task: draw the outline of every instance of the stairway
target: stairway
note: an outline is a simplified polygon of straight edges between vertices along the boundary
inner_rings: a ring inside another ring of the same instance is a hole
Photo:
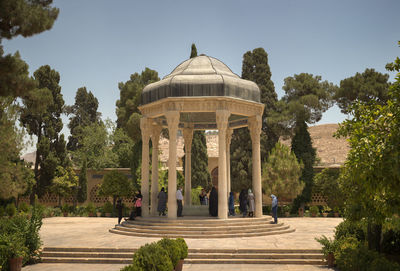
[[[142,237],[164,237],[175,238],[179,237],[184,238],[228,238],[247,237],[262,236],[289,233],[296,231],[283,223],[271,224],[271,217],[265,216],[260,218],[243,218],[237,217],[224,220],[207,217],[185,218],[179,218],[174,220],[170,220],[166,218],[138,218],[132,221],[126,221],[109,230],[112,233],[131,236]]]
[[[184,261],[185,264],[287,264],[310,265],[325,265],[321,251],[314,249],[189,249],[188,257]],[[51,247],[45,247],[42,252],[41,257],[43,263],[89,263],[96,264],[100,263],[107,264],[131,264],[134,252],[138,249],[120,248],[73,248]]]

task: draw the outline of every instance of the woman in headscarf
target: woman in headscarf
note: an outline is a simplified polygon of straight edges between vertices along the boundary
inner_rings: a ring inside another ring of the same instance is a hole
[[[210,194],[209,205],[209,214],[212,216],[217,217],[218,215],[218,195],[217,191],[215,187],[212,187]]]
[[[167,193],[166,195],[165,190],[163,186],[162,188],[158,195],[158,206],[157,211],[159,212],[159,216],[161,216],[161,213],[164,217],[165,215],[166,206],[167,198]]]
[[[248,209],[249,213],[249,217],[253,217],[254,215],[254,211],[255,207],[254,209],[255,201],[254,194],[253,194],[251,189],[249,189],[248,192],[248,199],[249,211]]]
[[[230,193],[228,201],[229,215],[231,216],[235,216],[234,198],[233,193],[234,192],[230,192]]]
[[[244,218],[247,214],[247,194],[245,189],[242,189],[240,194],[239,196],[240,210]]]
[[[273,194],[271,194],[272,204],[271,202],[272,212],[272,217],[274,218],[274,222],[271,223],[276,224],[277,224],[278,220],[277,215],[278,201],[277,197]]]

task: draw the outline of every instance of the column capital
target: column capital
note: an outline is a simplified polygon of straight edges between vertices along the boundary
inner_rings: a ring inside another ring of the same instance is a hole
[[[226,136],[227,144],[228,148],[230,146],[233,132],[233,129],[232,128],[228,128],[226,134],[227,138]]]
[[[248,128],[253,141],[258,138],[260,137],[262,125],[262,120],[261,116],[257,115],[255,116],[249,117],[248,122]]]
[[[230,111],[226,110],[216,110],[216,121],[218,130],[223,130],[225,131],[228,127],[229,126],[228,121],[230,115],[231,115]]]
[[[142,137],[142,138],[144,137],[148,138],[150,135],[151,128],[150,119],[146,118],[147,117],[142,117],[140,120],[140,126]]]
[[[168,129],[172,129],[176,128],[177,130],[178,126],[180,117],[180,115],[179,111],[167,111],[165,114],[165,116],[167,120]]]
[[[162,129],[162,127],[158,125],[151,125],[151,130],[150,135],[152,142],[153,149],[154,148],[158,148],[159,139]]]
[[[185,145],[186,152],[190,153],[191,152],[191,148],[193,137],[193,128],[191,127],[185,127],[183,130],[184,145]]]

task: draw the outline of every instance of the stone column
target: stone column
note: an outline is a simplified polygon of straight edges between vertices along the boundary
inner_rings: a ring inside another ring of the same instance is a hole
[[[226,139],[228,124],[228,119],[231,113],[227,110],[216,110],[216,119],[218,131],[218,143],[219,147],[218,168],[218,217],[221,219],[228,219],[228,208],[227,185],[227,181],[226,176],[227,178],[226,170],[227,172],[226,159]]]
[[[169,146],[168,169],[168,219],[177,219],[177,207],[176,192],[177,188],[176,183],[176,155],[177,149],[176,151],[177,145],[176,141],[177,139],[177,133],[180,115],[179,111],[168,111],[165,115],[167,120],[169,135]]]
[[[249,127],[252,143],[252,172],[253,178],[252,182],[255,199],[255,217],[262,217],[262,196],[261,177],[261,173],[260,140],[261,127],[262,125],[261,116],[256,116],[249,118],[249,124],[248,129]]]
[[[193,127],[183,128],[183,133],[185,149],[185,192],[184,201],[185,205],[191,205],[191,153],[193,134]]]
[[[231,191],[231,180],[230,173],[231,175],[230,164],[230,147],[233,130],[232,128],[228,128],[227,130],[226,145],[226,151],[227,157],[226,161],[227,169],[227,192],[229,198],[229,194]]]
[[[158,199],[157,200],[158,192],[158,154],[159,138],[162,128],[162,127],[157,125],[153,125],[150,137],[151,137],[152,145],[152,171],[151,192],[151,200],[150,211],[151,215],[156,215],[157,213]]]
[[[140,124],[142,139],[142,154],[141,177],[141,192],[143,197],[142,200],[142,217],[149,217],[149,141],[150,129],[149,120],[145,117],[140,118]]]

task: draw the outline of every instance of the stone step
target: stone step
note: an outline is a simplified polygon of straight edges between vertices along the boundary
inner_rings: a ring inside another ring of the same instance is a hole
[[[197,227],[185,228],[161,227],[140,227],[138,228],[133,226],[129,226],[123,225],[116,225],[114,229],[126,231],[147,233],[174,234],[188,234],[192,233],[199,234],[221,234],[228,233],[232,234],[236,233],[267,232],[273,231],[284,230],[288,229],[291,226],[281,224],[277,226],[271,227],[265,226],[267,227],[256,227],[252,226],[235,228],[227,227],[220,227],[216,228],[210,227]]]
[[[122,226],[130,228],[136,228],[167,229],[178,229],[186,231],[199,230],[206,230],[231,229],[245,229],[250,227],[254,227],[273,228],[278,227],[283,225],[283,223],[273,224],[264,222],[260,223],[238,224],[240,225],[234,224],[228,224],[220,225],[222,224],[208,225],[186,224],[173,225],[167,224],[162,225],[158,224],[153,224],[149,223],[145,225],[143,224],[131,222],[122,222],[121,225]]]
[[[221,233],[211,234],[206,231],[203,235],[201,232],[185,233],[186,234],[180,233],[172,233],[174,234],[166,233],[149,233],[137,232],[115,229],[110,229],[109,232],[111,233],[130,236],[143,237],[151,237],[160,238],[164,237],[171,238],[191,238],[195,239],[206,238],[230,238],[251,237],[262,236],[282,234],[295,232],[295,229],[288,228],[284,229],[271,231],[262,232],[264,231],[233,233]]]
[[[152,217],[150,218],[143,218],[139,217],[131,221],[129,220],[125,222],[130,223],[137,225],[141,225],[150,226],[148,225],[157,226],[163,226],[167,224],[169,225],[178,226],[183,225],[188,226],[193,225],[193,226],[216,225],[222,226],[231,225],[240,225],[259,224],[268,223],[272,221],[270,216],[264,216],[259,218],[244,218],[238,217],[226,219],[225,220],[216,218],[209,217],[197,218],[199,217],[193,218],[185,218],[169,219],[165,217],[163,218]]]
[[[321,250],[309,249],[189,249],[189,254],[183,263],[190,264],[292,264],[315,265],[321,265],[325,264]],[[116,264],[130,264],[132,261],[133,254],[136,249],[128,248],[72,248],[50,247],[44,247],[41,257],[43,263],[93,263]]]

